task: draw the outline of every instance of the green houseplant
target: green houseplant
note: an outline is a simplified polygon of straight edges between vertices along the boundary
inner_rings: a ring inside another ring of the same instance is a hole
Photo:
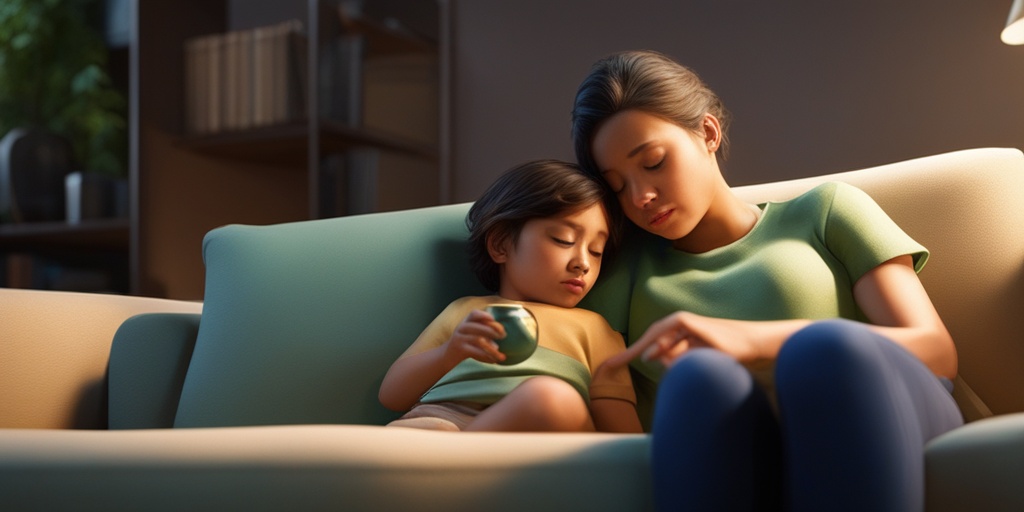
[[[4,0],[0,5],[0,138],[13,128],[41,128],[62,136],[72,143],[77,164],[84,170],[112,177],[124,177],[127,173],[126,101],[123,94],[115,88],[107,71],[108,49],[93,20],[101,19],[103,0]]]

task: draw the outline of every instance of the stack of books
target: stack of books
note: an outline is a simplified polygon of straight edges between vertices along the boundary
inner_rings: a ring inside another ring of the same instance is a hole
[[[291,20],[275,25],[193,38],[185,42],[186,130],[192,134],[211,134],[293,122],[306,119],[307,71],[307,39],[299,20]]]

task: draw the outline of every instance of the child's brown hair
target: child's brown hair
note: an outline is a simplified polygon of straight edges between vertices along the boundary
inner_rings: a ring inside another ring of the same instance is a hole
[[[497,291],[500,285],[500,266],[492,260],[488,248],[488,236],[495,236],[498,243],[510,242],[515,244],[523,227],[529,220],[556,216],[574,212],[595,204],[603,204],[609,216],[609,241],[605,248],[605,254],[611,253],[617,240],[618,222],[611,217],[616,209],[609,208],[609,200],[604,185],[584,173],[576,164],[551,159],[527,162],[505,171],[472,206],[466,217],[466,223],[469,230],[469,256],[471,268],[480,281],[488,290]]]

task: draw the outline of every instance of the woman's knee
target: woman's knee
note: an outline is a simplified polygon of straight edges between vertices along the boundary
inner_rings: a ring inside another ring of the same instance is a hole
[[[849,320],[828,320],[811,324],[792,335],[783,345],[779,352],[776,363],[777,384],[782,385],[788,378],[824,378],[854,376],[864,377],[863,372],[877,363],[876,358],[881,355],[877,349],[878,344],[886,341],[863,325]]]
[[[714,425],[755,414],[762,409],[767,410],[767,399],[757,386],[751,373],[730,356],[714,349],[696,349],[686,354],[667,371],[660,383],[656,400],[654,429],[676,430],[682,428],[701,430],[707,425]]]
[[[814,415],[847,419],[876,411],[889,401],[886,397],[901,388],[903,379],[893,368],[894,360],[900,359],[905,351],[894,343],[872,331],[865,325],[846,320],[829,320],[815,323],[799,331],[786,341],[779,353],[776,364],[775,377],[777,395],[784,416],[812,411]]]
[[[723,400],[742,398],[748,394],[754,384],[751,374],[732,357],[720,351],[711,349],[695,349],[682,356],[664,375],[659,386],[659,402],[662,396],[673,395],[694,399],[705,399],[717,402]]]

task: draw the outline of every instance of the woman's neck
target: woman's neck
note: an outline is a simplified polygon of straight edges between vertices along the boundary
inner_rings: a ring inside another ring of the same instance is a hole
[[[673,247],[678,250],[691,253],[704,253],[730,244],[740,239],[750,232],[756,224],[760,216],[761,210],[756,206],[745,202],[738,198],[723,181],[704,216],[689,234],[673,242]]]

